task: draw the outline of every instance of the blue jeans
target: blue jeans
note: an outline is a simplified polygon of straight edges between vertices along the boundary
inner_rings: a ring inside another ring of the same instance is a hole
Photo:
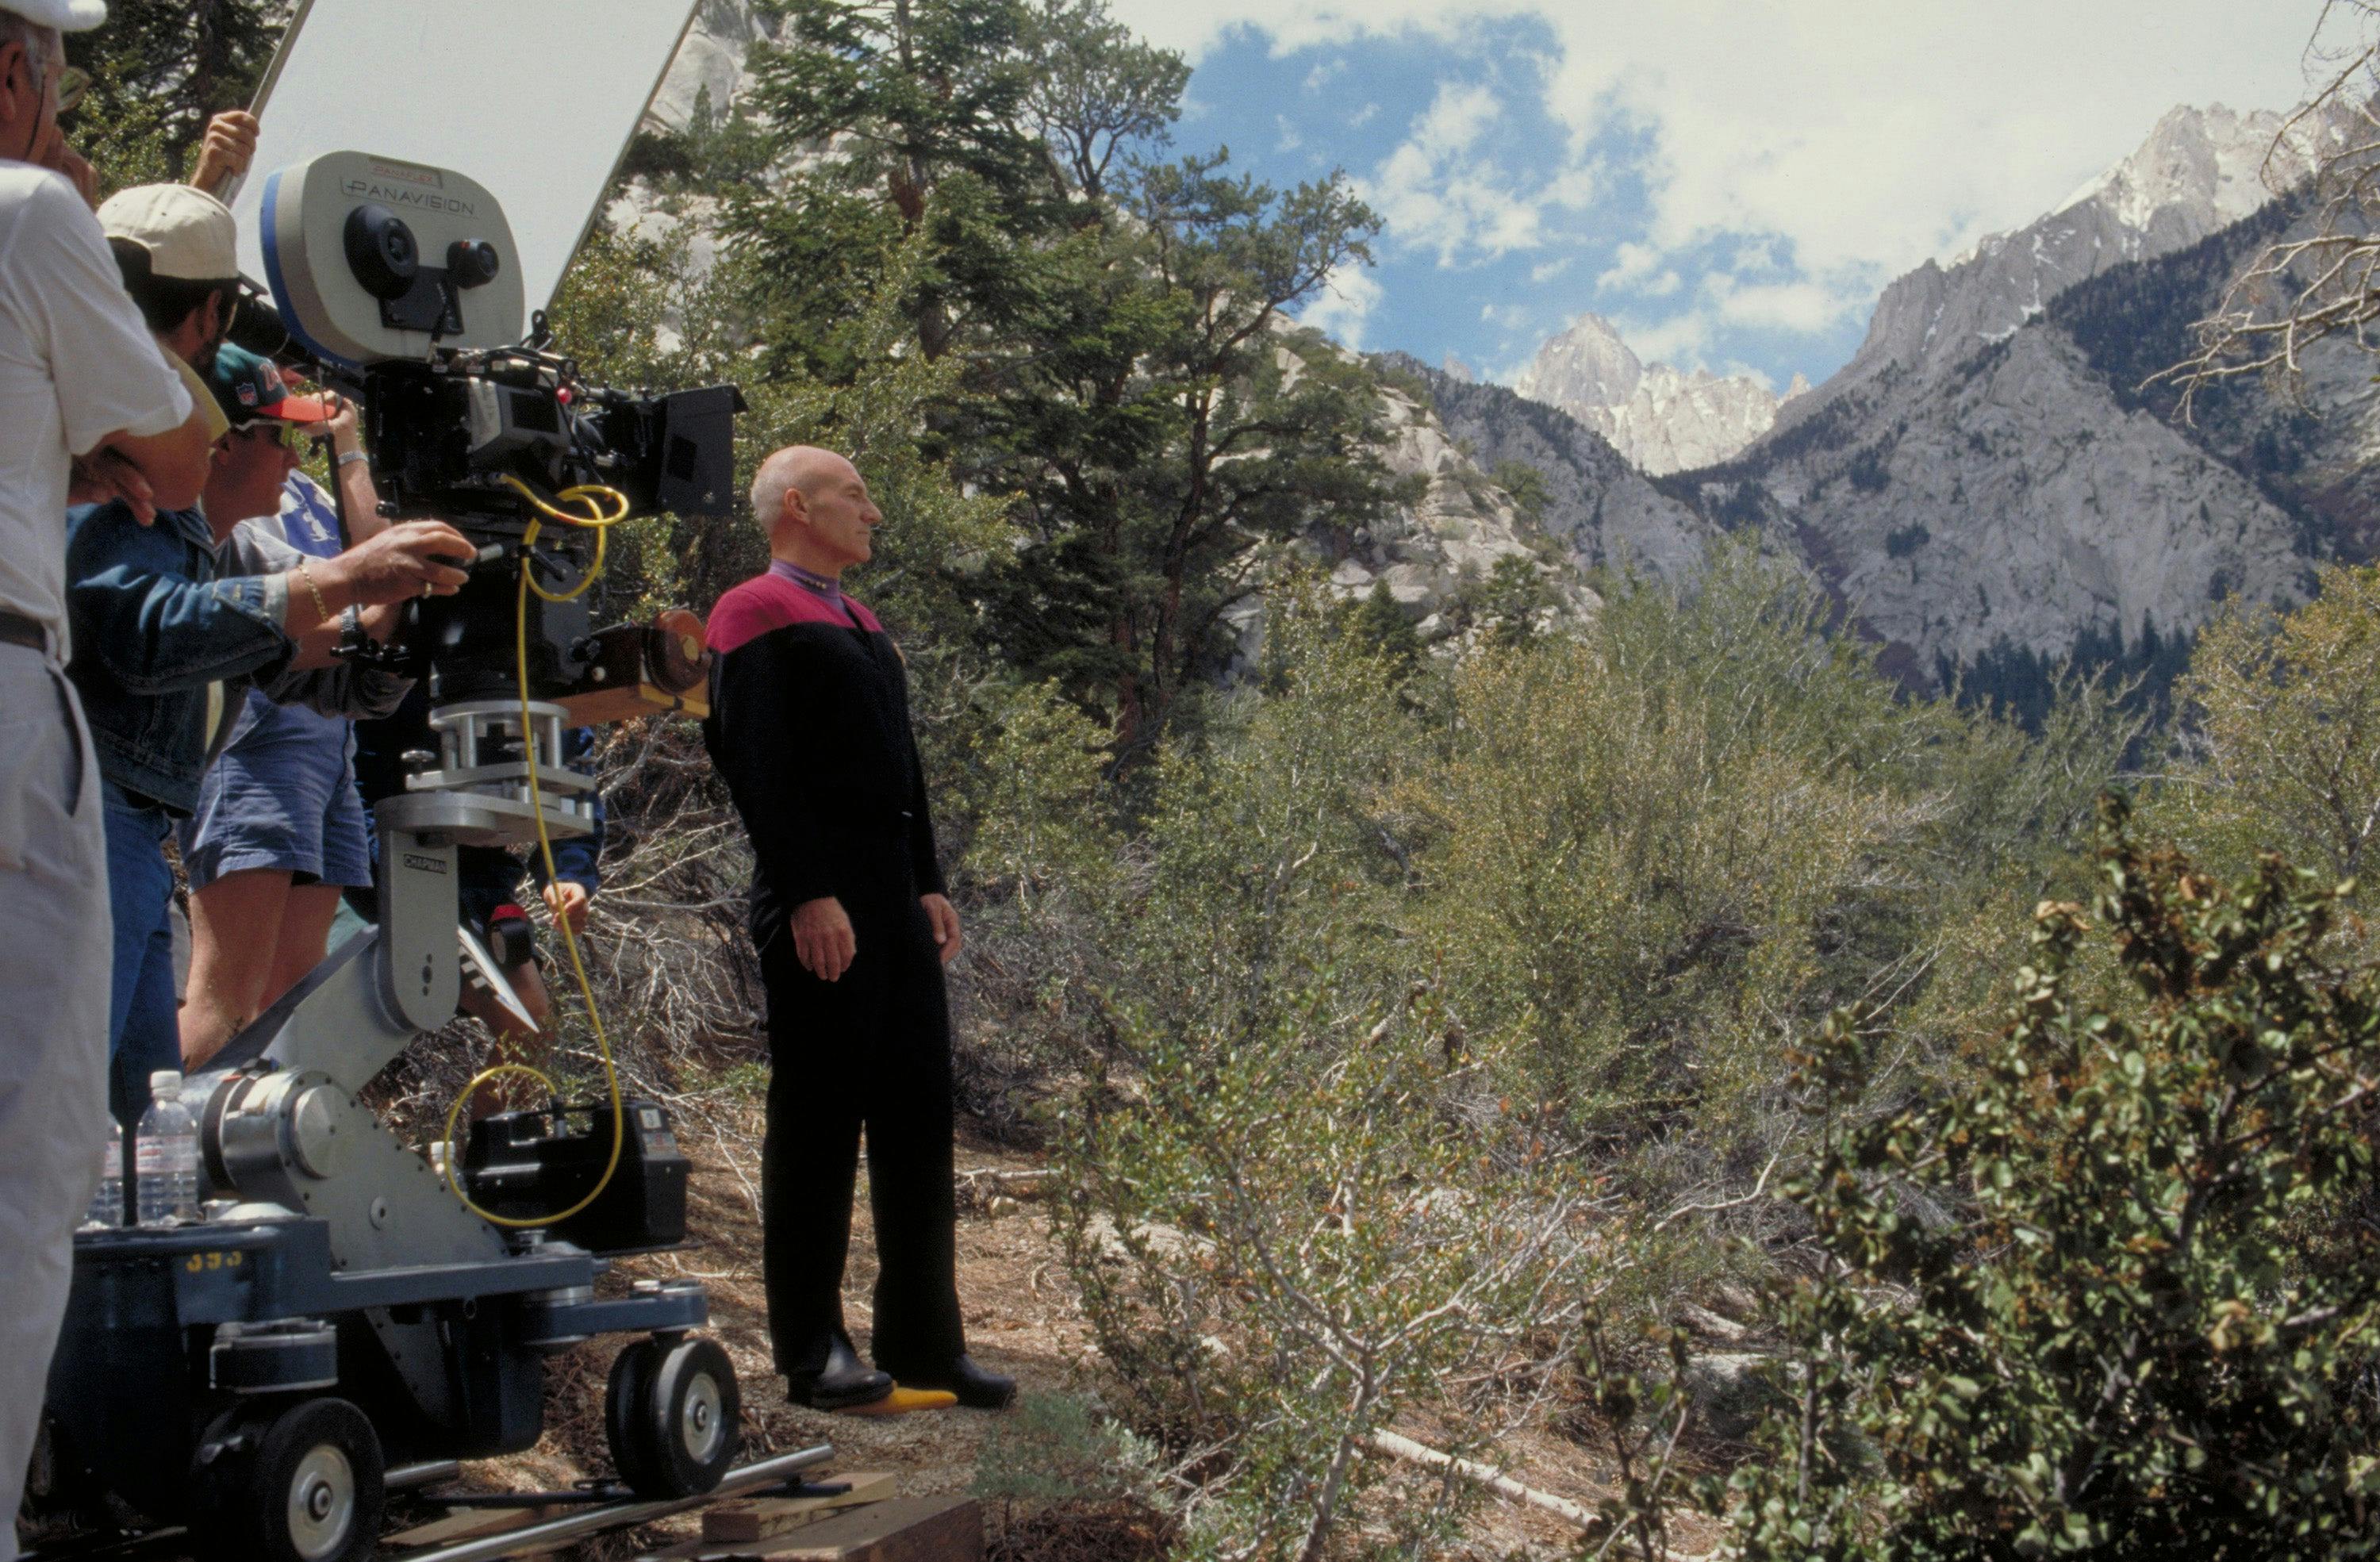
[[[162,849],[173,822],[162,807],[136,802],[113,781],[103,783],[105,839],[114,938],[109,1011],[109,1106],[128,1136],[151,1101],[149,1080],[152,1072],[181,1069],[170,912],[174,880]]]

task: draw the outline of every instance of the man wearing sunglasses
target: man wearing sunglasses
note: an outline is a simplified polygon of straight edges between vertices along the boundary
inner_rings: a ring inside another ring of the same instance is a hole
[[[75,167],[57,127],[65,30],[85,30],[105,19],[101,0],[0,0],[0,1518],[15,1513],[39,1418],[42,1385],[69,1286],[72,1233],[101,1168],[107,994],[92,975],[107,968],[110,928],[99,778],[66,662],[71,649],[65,571],[66,517],[73,461],[103,455],[142,504],[189,505],[204,482],[208,431],[189,393],[161,357],[122,285],[88,198],[60,174]],[[14,1524],[0,1521],[0,1559],[15,1556]]]
[[[180,828],[181,856],[189,887],[190,965],[179,1025],[185,1072],[194,1072],[248,1022],[320,963],[343,892],[372,885],[372,856],[364,805],[357,788],[354,724],[302,707],[281,704],[251,686],[223,750],[203,773],[195,812]],[[357,406],[336,394],[283,396],[257,409],[283,422],[285,440],[324,440],[334,464],[335,497],[301,471],[289,470],[278,495],[278,515],[240,522],[231,546],[244,546],[246,533],[261,527],[319,564],[386,529],[359,440]]]

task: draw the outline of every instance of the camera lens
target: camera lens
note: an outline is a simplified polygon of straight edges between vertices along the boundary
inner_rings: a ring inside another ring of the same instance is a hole
[[[419,269],[419,247],[410,228],[392,212],[377,204],[366,203],[352,209],[344,229],[345,248],[352,273],[368,293],[386,301],[400,298],[411,290]]]
[[[455,240],[449,248],[447,257],[447,272],[452,282],[458,288],[477,287],[493,280],[500,271],[500,256],[494,246],[487,240]]]

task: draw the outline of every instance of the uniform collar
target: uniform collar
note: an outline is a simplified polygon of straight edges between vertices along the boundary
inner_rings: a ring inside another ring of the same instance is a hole
[[[830,602],[840,602],[843,594],[839,581],[833,577],[819,574],[781,559],[773,559],[770,567],[770,574],[787,580],[798,587]]]

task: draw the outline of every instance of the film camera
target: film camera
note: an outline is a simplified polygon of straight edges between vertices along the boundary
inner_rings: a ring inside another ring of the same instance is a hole
[[[540,311],[525,336],[517,251],[501,207],[482,187],[458,173],[358,152],[336,151],[275,172],[265,183],[259,216],[265,272],[278,310],[248,309],[249,343],[360,395],[374,479],[390,515],[444,518],[480,546],[483,564],[528,557],[532,580],[525,658],[515,636],[519,597],[513,569],[480,568],[458,595],[414,605],[392,651],[381,653],[430,678],[441,702],[516,695],[524,659],[532,696],[560,702],[577,722],[615,720],[653,708],[684,708],[700,681],[700,647],[682,614],[664,624],[592,632],[583,584],[600,558],[595,530],[557,521],[540,505],[585,518],[662,510],[693,515],[724,514],[733,500],[733,418],[745,404],[732,384],[646,395],[585,383],[572,359],[553,350]]]

